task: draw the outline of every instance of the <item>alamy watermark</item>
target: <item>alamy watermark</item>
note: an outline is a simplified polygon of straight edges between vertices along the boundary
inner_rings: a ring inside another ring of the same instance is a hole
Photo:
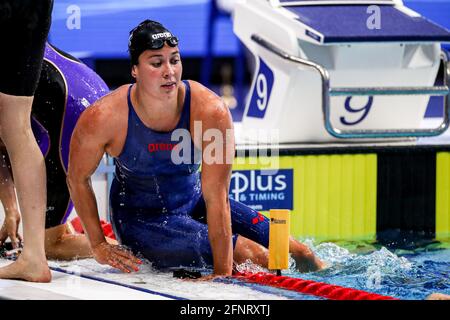
[[[372,6],[368,6],[366,12],[371,15],[367,18],[366,23],[366,27],[370,30],[380,30],[381,28],[381,10],[379,6],[375,5],[370,5]]]
[[[66,26],[68,30],[77,30],[81,29],[81,9],[79,6],[75,5],[71,5],[67,7],[66,12],[68,16],[66,20]]]
[[[235,138],[233,129],[226,129],[225,132],[215,128],[211,128],[203,130],[202,121],[194,121],[194,128],[192,136],[189,130],[180,128],[173,131],[171,135],[171,143],[166,143],[148,144],[148,150],[150,154],[159,151],[171,152],[171,160],[175,165],[201,163],[210,165],[215,164],[238,164],[258,165],[259,169],[264,169],[266,175],[276,174],[279,168],[279,134],[278,130],[270,130],[256,129],[243,132],[242,141],[235,153]],[[201,137],[201,147],[193,151],[192,137]]]

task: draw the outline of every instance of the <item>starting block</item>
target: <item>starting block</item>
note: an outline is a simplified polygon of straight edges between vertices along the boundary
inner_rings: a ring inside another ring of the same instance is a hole
[[[296,0],[243,0],[236,3],[234,14],[234,32],[255,57],[256,66],[251,90],[242,121],[242,133],[254,130],[277,130],[278,143],[317,143],[343,141],[368,141],[388,139],[404,140],[441,135],[449,127],[449,85],[450,73],[447,54],[441,50],[441,43],[450,42],[450,31],[426,19],[407,7],[399,0]],[[441,96],[444,112],[441,124],[433,128],[423,128],[422,121],[431,96]],[[254,143],[267,143],[267,135],[256,135]],[[443,77],[438,77],[438,72],[441,67]]]

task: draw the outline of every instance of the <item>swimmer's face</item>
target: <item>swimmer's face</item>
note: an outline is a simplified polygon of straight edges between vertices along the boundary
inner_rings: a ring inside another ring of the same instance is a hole
[[[139,56],[138,65],[134,65],[132,69],[132,74],[139,86],[152,95],[159,96],[171,96],[176,94],[181,81],[182,71],[182,65],[178,46],[174,47],[170,47],[166,43],[165,46],[158,50],[146,50]]]

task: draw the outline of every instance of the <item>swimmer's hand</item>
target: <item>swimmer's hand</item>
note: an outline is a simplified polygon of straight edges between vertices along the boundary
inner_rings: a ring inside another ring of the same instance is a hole
[[[96,261],[101,264],[107,264],[124,272],[129,273],[133,271],[139,271],[139,266],[143,262],[137,258],[129,251],[123,247],[118,245],[114,245],[110,244],[105,241],[99,244],[92,248],[93,255]]]
[[[21,218],[19,212],[8,212],[5,216],[4,222],[2,227],[0,230],[0,246],[9,238],[10,238],[13,249],[17,249],[21,246],[22,238],[18,231],[19,226]]]

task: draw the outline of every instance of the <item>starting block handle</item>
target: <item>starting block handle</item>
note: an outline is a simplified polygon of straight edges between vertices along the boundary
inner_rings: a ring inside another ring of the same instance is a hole
[[[305,6],[315,6],[322,5],[320,6],[329,5],[389,5],[393,6],[399,3],[399,1],[391,0],[291,0],[287,1],[287,0],[283,1],[277,0],[270,0],[271,5],[274,7]]]
[[[330,88],[330,79],[328,70],[320,64],[291,55],[257,35],[253,34],[251,39],[264,48],[284,59],[314,69],[320,74],[322,83],[322,105],[324,125],[328,133],[334,137],[343,139],[392,138],[421,137],[427,137],[438,136],[447,130],[450,124],[450,91],[449,87],[450,79],[450,66],[448,56],[442,51],[441,58],[444,64],[444,85],[432,87],[383,87],[361,88]],[[442,123],[436,128],[428,129],[387,130],[342,130],[333,126],[330,119],[330,96],[360,96],[362,95],[366,96],[379,95],[422,95],[445,96],[444,103],[444,115]]]
[[[440,96],[444,96],[449,94],[449,88],[446,86],[438,86],[434,87],[378,87],[356,88],[334,88],[330,89],[330,96],[362,96],[385,95],[421,95]]]

